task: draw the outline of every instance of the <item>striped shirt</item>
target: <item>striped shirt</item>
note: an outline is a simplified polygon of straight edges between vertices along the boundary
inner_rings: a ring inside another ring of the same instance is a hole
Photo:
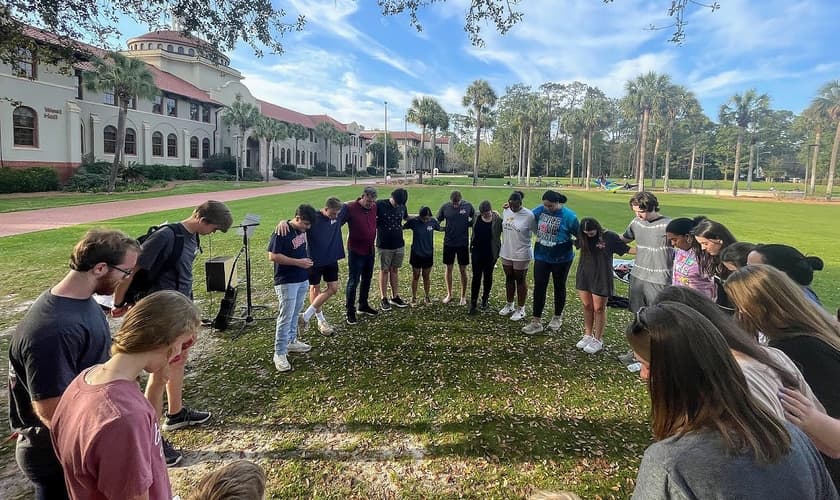
[[[633,268],[631,272],[633,278],[657,284],[668,285],[672,284],[672,272],[674,253],[666,235],[666,228],[671,219],[665,216],[661,216],[652,221],[635,218],[631,221],[622,237],[627,241],[635,241],[637,251]]]

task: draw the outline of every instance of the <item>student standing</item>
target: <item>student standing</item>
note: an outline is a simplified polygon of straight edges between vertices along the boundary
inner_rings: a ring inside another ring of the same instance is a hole
[[[377,246],[380,259],[380,273],[379,286],[381,298],[381,310],[386,311],[391,310],[391,305],[400,308],[404,308],[408,305],[402,300],[399,294],[399,269],[402,265],[404,259],[405,245],[402,228],[403,223],[408,217],[406,206],[408,195],[407,191],[401,187],[393,191],[389,199],[377,201]],[[391,296],[388,295],[388,288],[389,284],[391,288]]]
[[[536,220],[537,229],[534,250],[534,307],[532,321],[522,328],[522,332],[529,335],[538,334],[544,330],[541,319],[546,300],[549,278],[553,279],[554,303],[554,314],[548,325],[549,330],[558,331],[562,325],[562,316],[566,301],[566,282],[574,257],[573,240],[579,232],[579,223],[575,212],[565,207],[567,196],[549,189],[542,195],[543,204],[532,210]]]
[[[481,297],[481,310],[487,310],[489,306],[488,302],[493,280],[493,273],[501,245],[502,220],[499,214],[493,211],[491,204],[487,199],[479,204],[479,217],[475,217],[470,245],[473,272],[472,278],[469,314],[474,315],[478,313],[477,307],[479,290],[483,283],[483,291]]]
[[[521,191],[515,191],[510,194],[507,206],[502,213],[502,243],[499,251],[505,276],[506,305],[498,312],[503,316],[510,315],[511,320],[518,321],[526,316],[525,305],[528,287],[527,274],[533,255],[531,243],[532,236],[536,231],[536,220],[532,211],[522,206],[524,195]]]
[[[450,201],[441,206],[437,215],[437,220],[445,223],[445,233],[443,247],[443,262],[446,267],[445,280],[447,293],[442,301],[445,305],[453,298],[452,281],[452,274],[453,266],[457,257],[460,274],[461,284],[460,305],[466,305],[467,279],[466,269],[469,263],[469,228],[475,216],[475,210],[469,202],[463,200],[460,191],[453,191],[450,195]]]
[[[345,295],[346,320],[349,325],[355,325],[357,321],[356,311],[375,317],[379,312],[369,305],[369,296],[375,260],[375,242],[377,225],[376,188],[367,185],[359,198],[347,204],[347,223],[349,228],[347,244],[348,252],[348,278]],[[357,291],[358,289],[358,310],[356,306]]]
[[[417,290],[421,274],[425,296],[424,301],[426,305],[431,304],[430,289],[430,275],[433,264],[434,248],[434,231],[443,231],[437,220],[432,217],[432,213],[430,207],[422,206],[418,216],[408,220],[402,228],[412,230],[412,243],[410,251],[410,263],[413,273],[411,288],[412,294],[411,301],[412,305],[417,304]]]
[[[692,234],[692,230],[703,218],[699,217],[694,219],[678,218],[671,220],[666,227],[666,235],[669,241],[674,248],[674,257],[672,277],[672,285],[677,286],[685,286],[694,288],[713,300],[716,298],[716,288],[713,276],[706,274],[701,262],[702,248]]]

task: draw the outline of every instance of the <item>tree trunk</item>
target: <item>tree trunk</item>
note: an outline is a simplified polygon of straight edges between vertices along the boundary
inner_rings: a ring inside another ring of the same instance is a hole
[[[647,131],[649,120],[649,109],[643,110],[642,121],[640,136],[639,150],[638,176],[637,182],[638,184],[637,188],[639,192],[644,191],[644,181],[645,163]]]
[[[698,142],[694,141],[692,146],[692,150],[690,164],[690,171],[689,182],[688,186],[690,191],[693,187],[694,171],[695,160],[696,156],[696,148]]]
[[[570,185],[574,185],[574,164],[575,158],[574,139],[574,135],[570,135]]]
[[[757,168],[757,158],[755,154],[755,145],[751,145],[749,151],[748,165],[747,180],[747,190],[749,191],[751,190],[752,176],[752,171],[754,167],[753,165],[755,161],[755,165]]]
[[[812,156],[811,174],[810,181],[810,187],[806,189],[812,197],[815,195],[815,188],[817,168],[819,150],[821,143],[821,127],[818,126],[816,130],[815,139],[815,143],[814,150]]]
[[[530,186],[530,182],[532,162],[532,147],[533,131],[534,127],[532,123],[529,127],[528,141],[527,154],[527,170],[526,185]]]
[[[480,148],[481,119],[481,112],[479,106],[476,111],[476,139],[475,150],[473,178],[473,186],[476,186],[478,181],[479,156]]]
[[[743,135],[744,131],[744,127],[739,127],[739,131],[737,141],[733,169],[733,175],[732,196],[737,198],[738,192],[738,183],[740,175],[740,156],[742,144]]]
[[[520,126],[519,151],[517,161],[517,184],[521,184],[522,179],[523,167],[524,152],[525,144],[524,127]]]
[[[115,189],[116,180],[119,169],[122,162],[125,142],[126,119],[128,99],[120,99],[118,114],[117,132],[114,156],[114,160],[111,169],[108,182],[107,192],[112,193]]]
[[[299,154],[298,144],[298,140],[299,139],[295,138],[295,156],[294,171],[297,172],[298,170],[298,165],[300,157]]]
[[[672,135],[670,129],[667,134],[666,149],[664,171],[663,192],[669,192],[669,184],[670,156],[672,141]]]
[[[657,175],[658,153],[661,142],[661,137],[657,134],[655,142],[652,160],[652,164],[651,187],[655,189],[656,183]]]
[[[585,190],[590,190],[590,185],[592,174],[591,170],[592,168],[592,144],[593,130],[588,131],[587,144],[587,156],[586,160],[587,164],[585,181],[584,182]]]
[[[838,155],[838,150],[840,150],[840,120],[838,120],[832,150],[826,188],[826,200],[831,200],[837,161]]]

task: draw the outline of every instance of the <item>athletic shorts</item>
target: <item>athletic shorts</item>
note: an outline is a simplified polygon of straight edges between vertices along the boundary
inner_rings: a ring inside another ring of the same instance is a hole
[[[443,245],[443,263],[447,265],[455,264],[456,256],[459,265],[465,266],[469,264],[469,251],[467,246],[457,246],[459,247]]]
[[[530,266],[531,260],[525,261],[514,261],[503,258],[501,258],[503,268],[504,267],[511,267],[517,271],[528,270]]]
[[[309,268],[309,285],[316,285],[320,284],[322,279],[328,283],[333,282],[337,282],[339,278],[339,267],[337,261],[336,263],[315,267]]]
[[[410,256],[410,264],[412,268],[426,269],[433,267],[433,256],[419,256],[412,253]]]
[[[382,271],[392,268],[398,268],[402,266],[404,258],[405,248],[403,247],[396,249],[383,249],[379,248],[378,251],[380,259],[380,267]]]

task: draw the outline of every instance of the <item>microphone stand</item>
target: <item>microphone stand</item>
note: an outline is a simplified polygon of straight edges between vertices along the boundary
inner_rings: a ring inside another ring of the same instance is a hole
[[[253,223],[244,223],[234,227],[242,228],[243,234],[243,249],[239,252],[244,252],[246,273],[246,304],[242,312],[242,316],[231,318],[243,322],[238,333],[234,338],[239,336],[244,328],[259,320],[271,319],[269,318],[254,318],[253,311],[257,309],[266,309],[268,306],[260,305],[254,305],[252,302],[252,288],[251,265],[249,239],[249,228],[259,226],[258,222]]]

